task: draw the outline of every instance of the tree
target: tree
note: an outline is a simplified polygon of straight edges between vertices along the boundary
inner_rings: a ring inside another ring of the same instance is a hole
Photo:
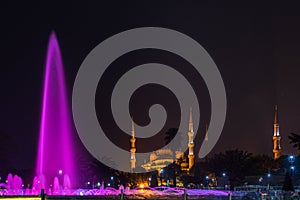
[[[224,153],[215,154],[212,158],[208,160],[209,170],[217,174],[220,174],[224,172],[228,175],[231,186],[237,185],[243,183],[244,177],[248,174],[250,170],[249,166],[251,162],[251,158],[252,154],[246,151],[235,149],[237,150],[229,150]]]
[[[164,139],[165,143],[165,145],[168,145],[176,135],[178,131],[178,128],[171,128],[164,134],[166,135]],[[176,148],[180,145],[178,144],[179,145],[174,145],[170,146],[170,148],[173,153],[173,160],[177,159],[176,158],[176,154],[175,151],[177,150]]]
[[[182,174],[179,179],[180,179],[180,180],[185,188],[187,188],[189,183],[191,183],[192,179],[192,177],[187,174]]]
[[[289,143],[294,145],[292,146],[299,149],[297,150],[300,150],[300,135],[293,133],[292,132],[290,136],[287,137],[291,140],[290,141]]]
[[[158,180],[158,175],[157,171],[154,171],[151,176],[150,186],[153,187],[157,187],[158,186],[158,182],[157,178]]]
[[[163,167],[164,173],[163,171],[163,176],[165,180],[172,180],[173,182],[173,186],[176,187],[176,179],[179,174],[180,174],[181,170],[180,164],[179,166],[174,160],[174,162],[170,164],[164,168]]]
[[[289,172],[287,170],[285,177],[283,186],[282,190],[285,191],[294,191],[294,189],[291,177]]]
[[[273,169],[278,169],[279,167],[280,169],[278,160],[274,160],[272,157],[265,155],[254,155],[256,156],[251,156],[250,160],[249,171],[248,169],[249,174],[246,175],[261,175],[265,174],[269,172]]]

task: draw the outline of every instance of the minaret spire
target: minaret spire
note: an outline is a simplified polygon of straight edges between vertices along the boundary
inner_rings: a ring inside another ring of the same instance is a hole
[[[132,118],[132,128],[131,132],[132,138],[130,139],[131,145],[131,150],[130,148],[131,155],[130,159],[131,167],[130,165],[131,171],[132,172],[134,172],[134,170],[136,167],[136,161],[135,154],[136,150],[135,145],[136,138],[135,137],[134,122]]]
[[[189,121],[188,138],[189,139],[188,146],[189,152],[188,156],[189,162],[189,169],[191,169],[193,167],[194,163],[194,144],[193,140],[194,134],[193,127],[192,112],[192,108],[190,108]]]
[[[274,124],[277,124],[278,114],[278,109],[277,105],[275,105],[275,109],[274,120]]]
[[[206,123],[206,125],[205,138],[206,143],[208,140],[208,127]]]
[[[281,148],[280,143],[281,137],[279,132],[279,128],[278,113],[278,109],[277,105],[275,105],[274,122],[274,126],[273,141],[274,145],[273,148],[274,160],[278,159],[280,156],[281,152]]]
[[[193,132],[193,125],[192,112],[192,107],[190,107],[189,121],[189,132]]]
[[[135,134],[134,125],[133,117],[132,120],[132,127],[131,131],[132,135],[132,138],[135,138]]]

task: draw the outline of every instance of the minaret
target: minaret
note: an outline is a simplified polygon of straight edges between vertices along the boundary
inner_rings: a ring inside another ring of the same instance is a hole
[[[135,151],[136,153],[135,143],[136,139],[135,138],[134,123],[132,118],[132,132],[131,130],[132,138],[130,139],[131,145],[131,150],[130,148],[131,155],[130,162],[131,164],[130,169],[131,167],[131,172],[134,172],[135,167],[136,169],[136,164]]]
[[[189,124],[188,135],[188,146],[189,152],[188,156],[189,162],[189,169],[191,169],[193,167],[194,163],[194,144],[193,140],[194,134],[193,127],[192,112],[192,108],[190,108]]]
[[[279,131],[278,114],[278,109],[276,104],[275,108],[274,125],[274,130],[273,139],[274,145],[273,149],[274,159],[275,160],[279,158],[281,153],[281,148],[280,143],[281,137]]]
[[[208,127],[206,123],[206,130],[205,134],[206,132],[205,137],[205,142],[208,142]]]
[[[206,124],[205,134],[205,138],[204,139],[203,145],[206,145],[204,146],[206,155],[208,154],[208,149],[207,151],[208,147],[208,143],[207,145],[209,139],[208,136],[208,125]]]

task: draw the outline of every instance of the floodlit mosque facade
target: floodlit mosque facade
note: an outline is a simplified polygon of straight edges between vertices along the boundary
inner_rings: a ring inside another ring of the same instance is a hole
[[[194,147],[194,143],[193,139],[194,135],[193,124],[192,113],[192,109],[190,109],[189,120],[189,125],[187,134],[188,138],[188,157],[184,156],[184,152],[182,151],[176,151],[174,152],[170,149],[161,149],[157,150],[150,154],[150,157],[148,162],[145,161],[141,166],[146,172],[157,170],[159,173],[161,169],[174,162],[175,160],[177,163],[180,158],[183,161],[179,164],[181,165],[181,169],[186,171],[189,172],[192,167],[193,167],[195,162]],[[131,151],[130,164],[131,172],[134,172],[136,167],[136,159],[135,154],[136,150],[135,143],[136,139],[135,137],[134,124],[132,121],[132,132],[131,130],[132,137],[130,140],[131,146],[130,153]],[[208,138],[206,134],[205,141],[207,142]]]

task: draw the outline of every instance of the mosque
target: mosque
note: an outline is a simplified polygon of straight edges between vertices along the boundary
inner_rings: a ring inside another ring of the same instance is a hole
[[[182,170],[189,172],[194,165],[195,161],[194,148],[194,143],[193,139],[194,137],[193,122],[192,113],[192,109],[190,109],[189,119],[188,132],[187,131],[188,143],[187,145],[188,149],[188,154],[189,155],[185,156],[183,151],[176,151],[174,152],[170,149],[160,149],[150,154],[149,162],[145,162],[140,166],[147,172],[157,170],[158,172],[165,167],[170,164],[174,162],[178,162],[178,160],[181,160],[180,165]],[[275,107],[274,122],[273,145],[273,156],[274,160],[280,158],[281,154],[281,148],[280,143],[281,137],[279,132],[278,111],[277,104]],[[134,122],[132,122],[132,130],[131,132],[132,136],[130,140],[131,146],[130,153],[131,151],[130,162],[130,166],[131,172],[134,172],[136,168],[136,159],[135,154],[136,150],[135,143],[136,141],[134,127]],[[204,141],[204,145],[208,140],[207,127],[206,130],[206,135]]]
[[[141,166],[145,171],[146,172],[157,170],[158,172],[165,167],[175,161],[176,162],[180,165],[182,170],[189,172],[192,167],[193,167],[195,162],[194,147],[194,143],[193,139],[194,137],[193,122],[192,113],[192,109],[190,109],[189,120],[188,130],[187,133],[188,141],[187,145],[188,149],[188,154],[189,155],[185,156],[183,151],[179,151],[179,150],[174,152],[170,149],[161,149],[157,150],[150,154],[150,156],[148,162],[145,161]],[[134,124],[132,121],[132,130],[131,132],[132,136],[130,140],[131,146],[130,153],[131,151],[130,164],[131,172],[134,172],[136,168],[136,159],[135,154],[136,150],[135,143],[136,141],[134,128]],[[205,142],[207,142],[208,138],[207,134],[206,132]],[[179,164],[179,159],[181,162]]]

